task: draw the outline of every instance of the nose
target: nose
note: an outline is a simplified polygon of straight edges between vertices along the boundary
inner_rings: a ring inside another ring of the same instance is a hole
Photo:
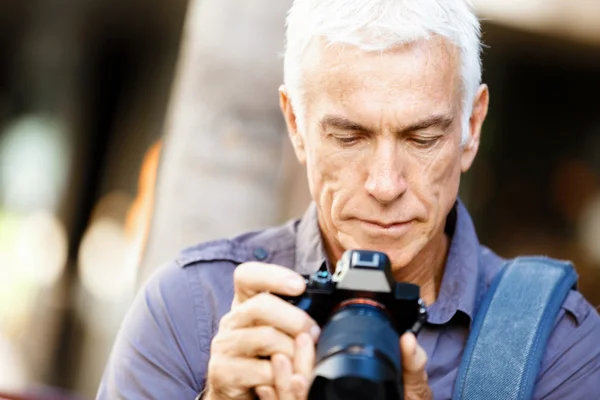
[[[379,141],[370,161],[368,176],[365,185],[367,192],[379,202],[383,204],[388,204],[393,202],[400,197],[407,191],[408,187],[407,183],[403,175],[402,161],[398,150],[396,140],[388,139]]]

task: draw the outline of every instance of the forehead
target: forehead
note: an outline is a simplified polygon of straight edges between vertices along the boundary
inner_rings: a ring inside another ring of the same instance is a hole
[[[305,99],[310,107],[329,105],[338,108],[351,108],[353,113],[362,112],[369,114],[369,110],[378,113],[386,109],[402,112],[430,113],[435,111],[451,112],[460,107],[461,89],[459,53],[457,48],[440,37],[434,37],[428,40],[421,40],[382,51],[366,51],[350,45],[328,45],[325,40],[316,40],[308,47],[303,67],[303,82]]]

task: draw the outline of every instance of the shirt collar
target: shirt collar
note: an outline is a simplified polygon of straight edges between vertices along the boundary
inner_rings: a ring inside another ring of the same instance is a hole
[[[448,217],[446,230],[452,236],[439,293],[437,299],[428,309],[428,322],[434,324],[444,324],[450,321],[457,311],[464,313],[472,321],[474,316],[481,274],[479,270],[479,255],[480,247],[477,235],[470,215],[462,202],[458,199],[455,206]]]
[[[319,270],[324,263],[328,263],[318,223],[318,211],[315,203],[312,201],[298,225],[296,238],[295,271],[304,275],[309,275]]]
[[[479,243],[472,220],[462,201],[458,200],[447,219],[446,231],[451,235],[450,246],[440,289],[437,299],[428,309],[428,322],[434,324],[446,324],[459,311],[468,316],[472,322],[476,305],[480,277],[479,266]],[[299,274],[308,275],[319,270],[327,260],[318,223],[318,214],[316,205],[312,201],[297,227],[295,263],[295,269]]]

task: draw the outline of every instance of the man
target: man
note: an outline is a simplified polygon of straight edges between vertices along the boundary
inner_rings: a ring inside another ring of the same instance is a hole
[[[460,176],[470,167],[477,152],[481,129],[488,108],[488,87],[481,85],[479,23],[465,0],[296,0],[289,14],[284,69],[286,82],[280,89],[281,106],[298,160],[306,166],[310,190],[314,201],[302,219],[282,226],[197,246],[183,252],[175,262],[154,276],[137,298],[123,325],[99,390],[99,399],[192,399],[200,393],[203,399],[266,399],[297,400],[306,398],[319,329],[308,315],[272,294],[301,294],[305,285],[300,275],[316,271],[324,264],[331,270],[345,249],[370,249],[388,253],[396,280],[418,284],[429,311],[429,321],[417,339],[410,333],[400,337],[406,399],[450,399],[466,339],[482,294],[478,288],[481,281],[485,290],[503,264],[503,259],[479,244],[468,212],[457,198]],[[600,335],[600,319],[595,309],[575,290],[566,299],[547,347],[535,390],[535,399],[585,399],[597,397],[600,374],[600,348],[594,339]]]

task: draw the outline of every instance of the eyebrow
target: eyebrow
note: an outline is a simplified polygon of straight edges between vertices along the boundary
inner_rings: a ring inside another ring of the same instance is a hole
[[[453,116],[442,114],[435,114],[427,117],[421,120],[400,129],[397,133],[400,134],[408,132],[412,132],[434,127],[444,129],[450,126],[454,120]],[[343,117],[331,115],[325,115],[321,120],[321,127],[330,126],[345,130],[368,132],[374,130],[352,121]]]
[[[321,120],[321,127],[330,126],[335,127],[344,130],[365,131],[369,131],[369,129],[359,124],[345,118],[337,116],[331,115],[325,115]]]

